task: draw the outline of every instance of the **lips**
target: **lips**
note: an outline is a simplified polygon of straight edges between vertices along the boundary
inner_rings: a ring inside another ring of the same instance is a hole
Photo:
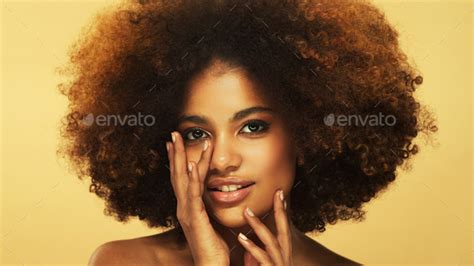
[[[217,191],[215,190],[224,191],[229,191],[228,189],[230,188],[230,191],[234,190],[247,187],[253,184],[254,184],[254,182],[237,178],[232,178],[228,178],[218,179],[214,179],[209,182],[207,186],[208,190],[210,190]]]
[[[234,204],[239,202],[246,198],[253,188],[255,183],[251,181],[238,178],[228,177],[229,178],[214,179],[209,182],[207,186],[210,198],[217,204]]]

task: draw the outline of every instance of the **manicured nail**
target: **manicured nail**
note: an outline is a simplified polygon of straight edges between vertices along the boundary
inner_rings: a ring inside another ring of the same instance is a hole
[[[193,166],[192,166],[191,162],[188,162],[188,168],[189,172],[193,172],[192,171]]]
[[[177,142],[176,141],[176,139],[174,135],[174,131],[173,133],[172,131],[171,136],[173,143]]]
[[[284,207],[285,211],[287,209],[287,205],[286,201],[283,202]]]
[[[240,233],[239,233],[238,237],[245,241],[249,240],[248,239],[244,234]]]
[[[206,151],[208,147],[208,142],[209,141],[205,140],[203,150]]]
[[[250,210],[251,209],[247,207],[246,209],[246,213],[250,216],[253,217],[256,215]]]
[[[280,200],[283,201],[284,199],[284,195],[283,190],[280,190],[279,193]]]

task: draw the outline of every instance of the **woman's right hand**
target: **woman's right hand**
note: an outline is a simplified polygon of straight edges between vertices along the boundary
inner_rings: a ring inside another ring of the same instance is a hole
[[[198,163],[187,161],[183,139],[179,133],[175,131],[171,133],[172,135],[173,143],[167,142],[168,156],[170,164],[170,173],[171,181],[177,200],[177,217],[185,235],[192,254],[195,265],[229,265],[229,249],[227,245],[220,235],[215,231],[210,222],[202,197],[205,187],[204,182],[209,168],[212,151],[211,143],[206,139]],[[189,166],[193,169],[188,173]]]

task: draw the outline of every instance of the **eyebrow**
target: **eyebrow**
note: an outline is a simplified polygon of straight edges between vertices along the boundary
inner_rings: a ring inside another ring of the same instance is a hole
[[[247,108],[234,113],[233,117],[229,119],[229,122],[234,122],[242,119],[252,114],[265,112],[266,113],[274,113],[273,109],[272,109],[268,107],[259,106],[255,106],[253,107]],[[209,123],[208,124],[209,119],[205,116],[193,115],[183,115],[178,118],[178,124],[180,124],[187,121],[192,122],[197,124],[201,124],[208,125]]]

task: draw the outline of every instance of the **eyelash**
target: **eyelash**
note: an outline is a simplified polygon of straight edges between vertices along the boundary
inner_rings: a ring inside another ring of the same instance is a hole
[[[262,134],[268,131],[270,124],[262,120],[251,120],[246,123],[245,124],[243,128],[244,128],[250,125],[256,125],[261,128],[260,130],[253,132],[244,132],[244,134],[251,135],[251,136],[258,135]],[[205,133],[206,135],[205,131],[199,128],[192,128],[188,130],[182,135],[185,141],[193,142],[198,141],[203,138],[192,139],[188,139],[187,136],[188,134],[196,131],[200,131]]]

